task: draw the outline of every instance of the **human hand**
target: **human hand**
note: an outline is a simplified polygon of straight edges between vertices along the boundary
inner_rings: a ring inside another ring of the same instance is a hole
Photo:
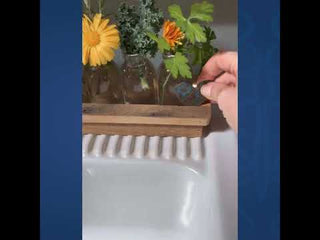
[[[238,76],[238,56],[237,52],[219,52],[212,57],[205,65],[202,69],[201,75],[200,73],[197,83],[199,83],[204,80],[212,80],[212,82],[204,85],[201,89],[201,94],[205,97],[213,102],[216,102],[221,110],[229,125],[237,132],[238,128],[238,92],[237,88]]]

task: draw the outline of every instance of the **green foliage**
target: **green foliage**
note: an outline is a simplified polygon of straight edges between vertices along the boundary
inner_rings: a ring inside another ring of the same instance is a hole
[[[102,14],[102,17],[105,18],[111,18],[109,17],[113,14],[107,13],[106,13],[104,8],[106,1],[107,0],[82,0],[82,6],[83,14],[86,14],[90,19],[94,19],[93,18],[96,13],[98,13]]]
[[[103,0],[98,0],[98,7],[99,13],[101,13],[102,15],[103,9],[103,5],[104,7],[105,1]]]
[[[174,57],[164,60],[165,65],[167,70],[169,70],[172,76],[176,78],[180,75],[185,78],[192,78],[192,76],[187,56],[191,56],[193,59],[193,65],[199,64],[201,67],[219,50],[212,45],[212,41],[216,38],[214,31],[210,28],[201,26],[199,22],[209,22],[213,21],[212,15],[214,8],[213,4],[203,1],[205,2],[192,4],[190,12],[190,15],[187,19],[183,14],[180,6],[176,4],[170,5],[168,9],[170,15],[185,34],[186,36],[181,45],[176,46],[172,50],[166,40],[162,37],[158,37],[153,31],[147,32],[148,37],[157,44],[158,48],[161,53],[169,52],[175,54]]]
[[[118,7],[118,12],[116,17],[118,24],[118,28],[120,32],[121,38],[121,47],[125,49],[127,53],[133,53],[135,50],[135,46],[133,41],[131,38],[139,33],[135,30],[139,22],[139,16],[137,13],[136,7],[134,6],[130,6],[125,3],[123,3]]]
[[[93,14],[91,8],[91,4],[90,0],[83,0],[82,3],[82,8],[83,14],[85,14],[91,19],[93,18]]]
[[[119,31],[121,36],[121,46],[127,54],[141,54],[146,56],[153,57],[157,50],[157,43],[148,36],[147,32],[151,32],[158,33],[160,30],[163,23],[163,13],[159,9],[155,7],[154,0],[139,0],[139,4],[138,7],[124,3],[121,4],[116,17],[118,24]]]
[[[207,40],[207,42],[211,42],[211,41],[216,39],[216,36],[214,32],[210,27],[206,26],[204,27],[205,31]]]
[[[208,22],[214,21],[213,20],[212,14],[214,10],[214,5],[209,3],[205,1],[201,3],[196,3],[191,6],[191,11],[189,19],[197,19],[201,21]]]
[[[204,32],[200,24],[196,23],[192,23],[189,21],[188,20],[186,26],[185,30],[186,38],[190,40],[191,43],[200,42],[204,42],[206,41],[206,37]]]
[[[176,52],[175,56],[171,58],[167,59],[164,60],[165,65],[166,67],[170,72],[174,78],[177,78],[179,74],[183,77],[188,78],[192,78],[192,76],[190,68],[188,64],[188,60],[182,53],[178,52]]]
[[[176,22],[181,22],[181,23],[186,21],[186,18],[184,17],[180,6],[176,4],[175,4],[168,6],[168,10],[170,14],[170,16],[176,20]]]
[[[187,18],[184,17],[180,6],[176,4],[170,5],[168,9],[171,17],[175,19],[176,23],[185,33],[187,38],[191,43],[200,42],[207,42],[206,36],[204,30],[199,23],[193,21],[200,21],[209,22],[213,21],[212,14],[214,9],[213,4],[203,1],[205,2],[192,4],[190,14],[191,15]]]
[[[157,42],[157,44],[158,48],[161,53],[164,53],[165,50],[169,51],[170,50],[170,46],[168,42],[162,37],[160,37],[158,38],[154,33],[148,32],[147,34],[150,38],[156,42]]]
[[[191,47],[190,51],[193,55],[193,60],[192,64],[199,64],[202,68],[206,62],[219,50],[212,45],[212,41],[216,39],[215,33],[214,32],[211,28],[207,27],[204,27],[207,41],[204,43],[196,44]]]

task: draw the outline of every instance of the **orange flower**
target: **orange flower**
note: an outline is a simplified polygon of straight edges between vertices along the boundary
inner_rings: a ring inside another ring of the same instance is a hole
[[[175,45],[180,45],[182,44],[181,41],[184,37],[185,36],[183,32],[181,31],[179,27],[177,27],[175,22],[173,22],[166,20],[163,26],[163,35],[164,39],[168,42],[172,49],[173,47],[174,49]]]

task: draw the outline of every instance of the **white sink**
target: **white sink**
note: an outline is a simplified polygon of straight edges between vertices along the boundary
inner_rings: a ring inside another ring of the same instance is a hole
[[[83,240],[199,240],[237,240],[237,139],[235,133],[229,129],[219,132],[213,132],[204,138],[180,138],[168,137],[164,138],[158,137],[107,136],[103,135],[96,136],[88,135],[83,135]]]

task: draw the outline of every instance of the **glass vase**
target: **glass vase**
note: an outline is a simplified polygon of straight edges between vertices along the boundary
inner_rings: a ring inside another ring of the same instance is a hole
[[[177,79],[174,78],[171,74],[166,68],[164,62],[160,64],[158,77],[159,91],[159,101],[160,105],[179,105],[177,106],[187,105],[182,103],[182,99],[181,92],[177,92],[177,86],[181,86],[184,85],[191,88],[192,84],[195,80],[195,77],[194,73],[192,79],[190,79],[184,78],[179,75]],[[167,55],[163,55],[163,59],[169,59],[174,57],[174,55],[166,54]]]
[[[120,73],[118,68],[113,61],[105,65],[95,67],[87,66],[83,66],[82,83],[82,103],[98,103],[119,104],[124,102],[122,88],[122,83]]]
[[[153,66],[149,60],[145,57],[141,55],[137,54],[124,54],[124,63],[121,68],[123,80],[124,94],[124,99],[125,103],[134,104],[153,104],[158,103],[158,92],[156,78],[156,74]]]

